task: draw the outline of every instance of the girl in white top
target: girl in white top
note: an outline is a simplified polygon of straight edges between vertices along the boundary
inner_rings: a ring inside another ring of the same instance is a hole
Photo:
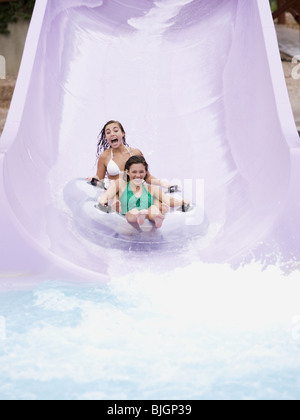
[[[137,149],[129,147],[126,141],[124,128],[120,122],[112,120],[106,123],[101,132],[98,138],[97,153],[98,162],[97,167],[97,173],[95,178],[103,182],[107,173],[109,180],[117,180],[120,174],[124,171],[126,163],[131,156],[143,156],[142,152]],[[146,183],[154,185],[159,185],[168,189],[169,184],[163,182],[155,178],[148,171],[146,178]]]

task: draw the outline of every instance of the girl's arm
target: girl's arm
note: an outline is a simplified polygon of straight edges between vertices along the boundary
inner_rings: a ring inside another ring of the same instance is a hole
[[[153,186],[151,186],[151,193],[160,201],[166,204],[170,207],[178,207],[182,205],[182,204],[186,204],[188,205],[190,204],[190,200],[184,198],[182,199],[178,199],[170,196],[164,193],[160,188]]]
[[[98,201],[102,206],[106,206],[108,204],[109,200],[113,199],[119,191],[120,187],[120,181],[118,180],[114,181],[111,181],[109,187],[105,193],[101,196],[99,197]]]
[[[170,183],[166,181],[160,180],[156,178],[153,176],[148,172],[145,180],[149,185],[160,186],[167,189],[173,185],[173,184]]]
[[[147,183],[147,184],[151,185],[155,185],[164,187],[165,185],[165,183],[164,183],[150,174],[149,170],[147,173],[147,175],[145,180]]]
[[[97,167],[97,173],[96,178],[98,178],[100,180],[104,180],[106,173],[107,169],[105,163],[105,159],[103,155],[104,154],[101,154],[98,160]]]

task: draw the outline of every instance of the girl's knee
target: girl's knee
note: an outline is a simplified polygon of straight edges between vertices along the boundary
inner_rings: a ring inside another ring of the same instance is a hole
[[[127,221],[132,222],[136,221],[138,214],[139,213],[138,210],[134,209],[130,211],[125,215],[125,216],[127,220]]]
[[[139,214],[139,211],[137,209],[133,209],[129,211],[126,215],[130,215],[128,216],[132,215],[135,216]]]
[[[153,205],[148,209],[149,215],[157,216],[156,215],[160,214],[160,212],[159,208]]]

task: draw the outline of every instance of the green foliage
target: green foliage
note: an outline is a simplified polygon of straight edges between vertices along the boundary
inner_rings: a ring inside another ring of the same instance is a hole
[[[278,8],[277,1],[278,0],[270,0],[270,4],[272,12],[273,12]]]
[[[0,3],[0,34],[9,34],[8,25],[10,23],[17,22],[19,18],[24,19],[30,19],[34,8],[35,0],[17,0],[8,2]]]

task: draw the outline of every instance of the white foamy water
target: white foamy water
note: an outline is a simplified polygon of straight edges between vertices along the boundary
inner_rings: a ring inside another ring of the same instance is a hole
[[[295,399],[299,399],[300,345],[300,288],[298,271],[285,276],[274,266],[262,271],[260,265],[252,264],[234,271],[229,266],[195,263],[184,268],[176,269],[164,274],[153,274],[150,269],[121,277],[112,278],[109,284],[71,284],[57,279],[44,281],[34,290],[7,292],[0,295],[0,309],[2,332],[0,339],[0,399],[148,399]]]

